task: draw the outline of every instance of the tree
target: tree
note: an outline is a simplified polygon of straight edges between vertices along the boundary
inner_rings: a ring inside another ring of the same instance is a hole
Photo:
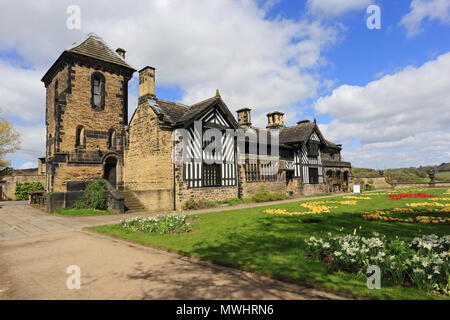
[[[8,153],[12,153],[16,151],[20,148],[21,138],[20,140],[20,135],[14,128],[10,122],[3,118],[0,118],[0,168],[3,168],[9,165],[9,161],[4,158]],[[1,108],[0,111],[1,113]]]

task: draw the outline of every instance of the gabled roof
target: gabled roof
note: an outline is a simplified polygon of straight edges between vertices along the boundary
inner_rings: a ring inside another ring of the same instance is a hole
[[[289,127],[282,128],[280,131],[280,143],[289,143],[306,142],[309,138],[316,124],[308,122],[306,123],[302,123],[298,125]]]
[[[326,145],[331,148],[341,148],[333,143],[325,139],[322,134],[316,123],[312,122],[303,122],[295,126],[287,127],[280,129],[280,144],[299,143],[306,143],[309,139],[314,129],[316,131],[321,141]]]
[[[209,109],[215,106],[222,110],[226,117],[233,127],[238,128],[237,122],[225,104],[219,96],[215,96],[189,106],[182,104],[159,99],[154,100],[149,98],[147,101],[149,105],[157,115],[161,117],[162,120],[173,126],[181,125],[185,125],[193,121]]]
[[[191,105],[187,111],[185,113],[180,119],[178,122],[182,122],[190,120],[194,118],[205,110],[209,107],[215,102],[220,99],[220,96],[216,96],[209,98],[195,104]]]
[[[130,65],[116,52],[105,43],[102,38],[93,33],[89,33],[86,39],[81,42],[80,44],[76,44],[64,51],[76,53],[93,58],[108,62],[128,68],[132,69],[136,72],[135,68]]]

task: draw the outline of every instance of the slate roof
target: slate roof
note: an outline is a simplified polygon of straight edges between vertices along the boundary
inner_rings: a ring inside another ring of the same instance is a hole
[[[51,80],[56,72],[58,72],[58,68],[64,61],[66,57],[74,56],[77,55],[97,60],[109,64],[113,64],[122,67],[129,71],[130,75],[137,70],[129,64],[116,52],[98,36],[90,32],[84,40],[79,43],[76,43],[62,52],[62,53],[45,74],[41,80],[47,85]]]
[[[189,106],[182,104],[168,101],[159,99],[157,101],[157,106],[159,107],[160,111],[164,116],[164,119],[171,123],[176,123],[180,121],[184,114],[188,111],[189,107]]]
[[[194,118],[203,111],[213,104],[216,100],[220,99],[220,96],[215,96],[207,99],[192,105],[189,108],[181,118],[176,122],[183,122],[191,119]]]
[[[289,127],[282,128],[280,131],[280,143],[289,143],[302,142],[306,142],[311,134],[313,129],[314,129],[315,125],[316,124],[308,122],[306,123],[302,123],[298,125]]]
[[[163,120],[173,125],[183,123],[190,120],[195,118],[205,110],[211,106],[217,101],[220,100],[220,96],[216,96],[209,98],[197,103],[190,106],[179,103],[158,99],[155,101],[150,99],[148,100],[149,104],[155,112],[157,114],[163,116]]]
[[[303,122],[295,126],[287,127],[281,129],[280,132],[280,139],[279,137],[280,144],[286,144],[299,142],[306,143],[315,127],[319,134],[323,140],[324,140],[328,147],[335,148],[341,148],[333,143],[323,138],[323,136],[317,126],[314,122]]]
[[[72,47],[66,50],[67,51],[72,52],[93,58],[108,62],[125,67],[131,69],[135,71],[135,68],[130,65],[116,52],[105,43],[102,38],[93,33],[90,33],[85,40],[78,44],[73,45]]]

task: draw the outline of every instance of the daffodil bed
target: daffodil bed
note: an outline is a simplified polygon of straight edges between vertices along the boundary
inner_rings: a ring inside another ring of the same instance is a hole
[[[363,276],[370,266],[378,266],[382,277],[390,279],[396,284],[402,286],[414,286],[421,290],[430,292],[434,291],[439,293],[450,294],[450,265],[449,261],[450,251],[450,235],[443,236],[431,235],[416,237],[409,243],[396,238],[389,238],[374,232],[373,237],[363,237],[356,235],[334,236],[330,233],[323,238],[317,239],[313,236],[306,240],[308,250],[312,257],[318,261],[326,259],[336,269],[355,273]]]
[[[394,275],[384,267],[380,290],[368,290],[365,274],[338,268],[333,264],[321,262],[317,259],[311,259],[309,247],[305,241],[313,237],[326,240],[330,231],[334,237],[344,237],[348,235],[367,238],[373,238],[376,231],[380,239],[404,241],[398,245],[408,249],[414,238],[433,234],[440,238],[450,235],[450,223],[425,223],[417,223],[416,217],[427,216],[441,218],[449,217],[450,213],[434,211],[448,208],[448,206],[429,206],[430,203],[448,204],[450,189],[404,189],[385,192],[376,191],[359,195],[337,196],[294,202],[203,214],[199,215],[191,223],[194,232],[174,233],[165,234],[140,232],[122,228],[120,224],[92,227],[93,230],[129,240],[230,266],[256,271],[293,282],[309,283],[319,288],[353,296],[368,297],[379,299],[450,299],[444,292],[438,293],[426,289],[422,290],[406,275],[403,285],[393,279]],[[361,217],[362,212],[376,213],[376,210],[390,212],[387,217],[406,219],[412,218],[414,223],[397,223],[378,220],[368,220]],[[396,193],[417,193],[422,192],[438,196],[431,198],[405,198],[401,200],[392,201],[385,195]],[[423,275],[428,280],[431,270],[427,264]],[[414,269],[419,268],[414,263]],[[443,271],[439,269],[441,276]]]

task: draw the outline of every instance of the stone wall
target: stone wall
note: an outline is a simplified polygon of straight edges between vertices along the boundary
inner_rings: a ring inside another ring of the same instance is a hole
[[[376,189],[391,189],[393,186],[386,181],[385,177],[381,177],[371,178],[361,177],[363,178],[355,178],[355,184],[360,184],[362,187],[368,184],[374,185]]]
[[[174,198],[173,189],[159,189],[157,190],[147,190],[133,191],[133,193],[136,197],[149,212],[155,212],[174,211]]]
[[[426,188],[430,187],[435,188],[450,188],[450,182],[437,182],[433,183],[397,183],[393,185],[395,189],[396,188]]]
[[[302,194],[306,196],[316,194],[327,193],[328,191],[328,185],[326,184],[304,184],[302,187]]]
[[[17,183],[34,182],[40,182],[45,187],[45,176],[36,174],[37,175],[12,175],[6,176],[2,178],[2,182],[0,184],[2,192],[1,200],[15,200],[15,192]]]
[[[94,180],[102,177],[103,168],[101,164],[97,165],[94,164],[89,166],[90,165],[81,164],[77,165],[75,164],[59,163],[58,167],[54,174],[54,187],[53,192],[63,192],[67,191],[67,182],[72,181],[85,181]]]
[[[159,124],[157,116],[146,101],[139,105],[135,112],[129,126],[128,145],[125,152],[124,185],[125,189],[136,191],[163,190],[173,190],[173,174],[172,151],[172,132],[170,128],[165,128]]]
[[[48,85],[46,93],[47,149],[46,155],[47,161],[47,172],[46,191],[65,192],[65,183],[70,180],[89,180],[103,175],[103,167],[102,160],[106,154],[113,153],[117,155],[118,161],[122,161],[125,130],[125,117],[127,113],[127,105],[125,99],[127,95],[127,81],[124,75],[112,70],[106,71],[89,65],[76,62],[68,62],[66,66],[59,71]],[[95,71],[101,73],[105,79],[105,101],[104,108],[95,109],[92,105],[92,76]],[[84,127],[84,145],[76,146],[77,127]],[[112,145],[116,147],[108,147],[108,130],[114,130],[116,138]],[[120,171],[117,175],[118,184],[121,183]],[[68,161],[77,164],[68,166]],[[58,87],[55,91],[56,81],[58,81]],[[92,154],[97,154],[96,158],[91,157]],[[54,96],[57,90],[58,96]],[[83,156],[84,152],[88,156]]]
[[[277,192],[287,192],[287,187],[285,175],[285,171],[280,171],[277,175],[277,181],[246,181],[245,177],[245,173],[244,166],[239,166],[241,174],[242,180],[241,178],[242,184],[242,194],[243,198],[249,198],[260,190],[263,185],[265,190],[272,193]],[[291,188],[292,193],[296,193],[296,189],[292,183]]]

